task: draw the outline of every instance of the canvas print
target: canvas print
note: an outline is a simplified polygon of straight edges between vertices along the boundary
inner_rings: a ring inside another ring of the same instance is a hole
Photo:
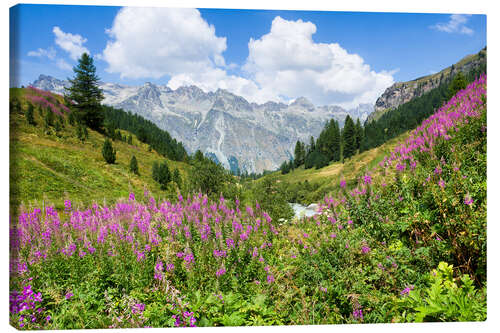
[[[10,143],[9,325],[21,330],[168,327],[298,325],[486,321],[486,216],[487,72],[486,15],[410,13],[126,7],[19,4],[10,8],[10,76],[9,109]]]

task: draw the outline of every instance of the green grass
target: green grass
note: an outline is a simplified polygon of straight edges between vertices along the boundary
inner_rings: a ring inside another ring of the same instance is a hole
[[[111,203],[120,198],[126,198],[130,192],[141,193],[146,189],[154,193],[162,193],[159,186],[151,177],[151,170],[154,161],[164,160],[162,156],[153,151],[148,151],[148,145],[142,143],[133,135],[133,145],[117,140],[113,141],[113,146],[117,153],[116,164],[108,164],[104,161],[101,151],[105,138],[101,133],[90,130],[88,140],[81,142],[76,136],[76,128],[65,119],[65,126],[58,137],[52,127],[51,134],[45,133],[42,119],[35,109],[34,113],[36,125],[29,125],[25,117],[27,107],[23,89],[11,89],[11,97],[16,96],[22,103],[22,112],[10,115],[10,205],[13,215],[20,205],[30,206],[44,204],[50,204],[61,210],[64,206],[64,199],[71,198],[74,205],[86,206],[91,202]],[[168,160],[169,169],[179,168],[182,178],[186,178],[190,166],[186,163]],[[131,156],[135,155],[138,161],[140,176],[135,175],[128,170]],[[122,134],[129,135],[129,133],[122,130]]]
[[[397,145],[408,137],[409,133],[407,132],[393,139],[392,139],[380,146],[356,155],[344,161],[344,163],[338,162],[334,162],[320,169],[310,168],[312,169],[306,169],[302,166],[284,175],[279,171],[267,175],[257,180],[257,182],[262,182],[267,178],[273,178],[280,182],[297,185],[295,184],[307,182],[311,185],[312,189],[307,195],[306,200],[303,204],[308,204],[316,202],[320,200],[326,195],[339,189],[339,183],[342,178],[346,179],[347,185],[356,183],[358,178],[363,176],[366,172],[371,170],[391,152]]]

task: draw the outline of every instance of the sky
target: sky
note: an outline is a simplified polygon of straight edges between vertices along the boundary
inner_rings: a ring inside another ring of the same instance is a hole
[[[19,5],[11,8],[10,39],[11,46],[10,61],[15,75],[11,79],[11,86],[29,85],[43,73],[62,79],[74,77],[72,69],[83,52],[88,52],[93,58],[101,81],[140,86],[146,82],[167,85],[173,89],[186,85],[195,84],[207,92],[222,88],[244,97],[251,102],[263,103],[270,100],[285,102],[304,96],[317,105],[335,104],[345,107],[354,107],[361,103],[372,103],[394,82],[410,80],[436,72],[458,61],[466,55],[476,53],[486,45],[486,15],[450,14],[376,13],[319,11],[163,8],[56,5]]]

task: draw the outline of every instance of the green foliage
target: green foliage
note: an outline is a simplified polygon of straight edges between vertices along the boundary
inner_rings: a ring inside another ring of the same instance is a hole
[[[71,86],[66,89],[68,94],[67,98],[76,102],[72,107],[75,111],[80,121],[90,128],[99,131],[103,130],[102,129],[104,118],[103,112],[100,103],[104,98],[102,91],[98,86],[99,78],[96,74],[96,68],[93,62],[93,58],[84,52],[78,60],[78,65],[73,68],[75,75],[74,79],[69,79]]]
[[[403,295],[401,300],[398,301],[397,305],[401,314],[397,320],[414,322],[433,321],[482,321],[486,320],[486,287],[481,290],[477,290],[473,282],[467,274],[463,275],[459,278],[453,278],[453,266],[444,262],[440,262],[438,268],[433,270],[429,277],[429,286],[412,289],[407,296]]]
[[[34,108],[32,104],[33,103],[28,103],[28,107],[26,113],[26,118],[27,122],[31,125],[36,125],[36,123],[34,117]]]
[[[160,163],[156,162],[153,163],[152,172],[152,177],[156,182],[160,184],[162,190],[166,190],[167,188],[168,183],[172,180],[170,170],[166,161],[164,161]]]
[[[111,141],[108,139],[107,138],[104,142],[102,150],[102,155],[107,164],[114,164],[116,160],[116,150],[113,149]]]
[[[148,144],[149,146],[161,155],[169,159],[179,161],[187,161],[188,157],[183,145],[175,139],[172,138],[168,132],[160,129],[152,122],[138,115],[108,106],[103,106],[105,121],[108,125],[109,128],[108,133],[113,132],[112,128],[124,130],[129,132],[135,134],[140,142]],[[132,145],[132,136],[129,136],[128,143]]]
[[[452,97],[459,91],[466,88],[468,83],[465,77],[462,72],[458,72],[453,78],[452,82],[451,83],[448,88],[448,92],[447,99],[449,99]]]
[[[328,158],[320,152],[316,150],[308,154],[304,164],[304,168],[307,169],[314,167],[317,169],[321,168],[327,165],[328,165]]]
[[[196,155],[193,163],[193,167],[189,174],[190,187],[193,192],[200,191],[210,196],[216,196],[223,192],[226,184],[231,179],[229,173],[220,165],[208,158],[203,157],[200,161]]]
[[[342,133],[342,140],[344,144],[343,147],[343,155],[344,159],[348,158],[356,154],[357,148],[357,135],[355,126],[353,121],[351,117],[347,115]]]
[[[133,155],[130,161],[130,163],[129,167],[131,172],[137,175],[139,175],[139,172],[137,160],[135,156],[136,155]]]
[[[176,183],[178,187],[178,188],[182,188],[182,178],[178,169],[176,168],[175,168],[172,175],[172,181]]]

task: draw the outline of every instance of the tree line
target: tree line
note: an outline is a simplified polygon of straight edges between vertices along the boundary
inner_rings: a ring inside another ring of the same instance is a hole
[[[486,62],[482,61],[479,65],[471,69],[465,74],[459,71],[446,78],[441,77],[437,87],[410,101],[386,112],[379,119],[367,122],[362,126],[358,118],[355,124],[349,114],[346,118],[344,127],[340,130],[338,122],[332,119],[326,123],[316,141],[311,135],[309,146],[300,141],[296,142],[293,159],[283,162],[280,167],[281,173],[286,174],[298,167],[303,165],[305,169],[314,167],[321,168],[332,162],[342,161],[364,151],[377,147],[409,130],[416,128],[422,121],[432,115],[436,110],[457,93],[482,74],[486,72]],[[479,59],[485,58],[485,53],[479,52]],[[455,71],[454,65],[451,66],[451,73]]]
[[[321,168],[332,162],[342,161],[355,155],[360,148],[360,144],[363,139],[364,131],[359,119],[355,121],[347,114],[344,126],[341,130],[339,124],[334,118],[327,121],[316,141],[311,135],[308,145],[299,140],[296,142],[293,159],[283,162],[280,168],[283,175],[303,165],[305,169],[314,168]]]

